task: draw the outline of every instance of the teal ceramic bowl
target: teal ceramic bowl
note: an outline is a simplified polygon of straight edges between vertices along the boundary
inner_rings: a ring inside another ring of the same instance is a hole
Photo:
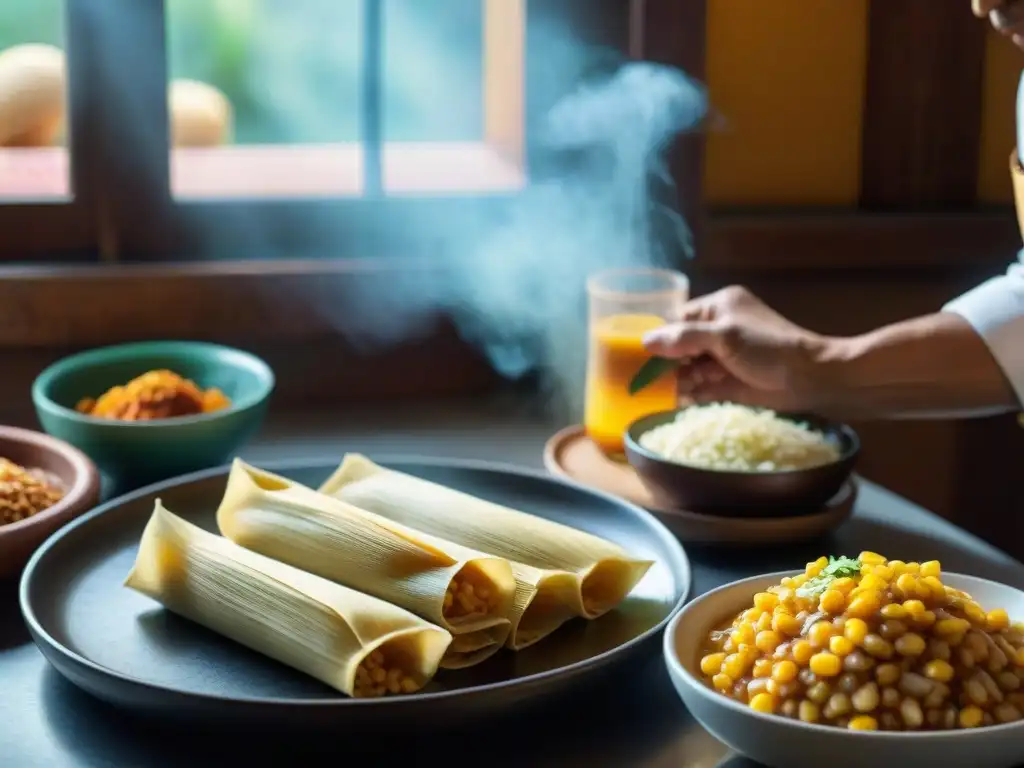
[[[226,463],[260,427],[276,380],[268,364],[248,352],[214,344],[185,341],[160,341],[124,344],[92,350],[64,358],[44,370],[33,383],[32,398],[44,431],[77,447],[93,460],[118,493],[185,473]],[[232,401],[230,408],[205,414],[139,422],[103,419],[84,415],[73,409],[83,397],[97,397],[113,386],[122,385],[141,374],[156,369],[168,369],[196,382],[201,388],[219,387]]]

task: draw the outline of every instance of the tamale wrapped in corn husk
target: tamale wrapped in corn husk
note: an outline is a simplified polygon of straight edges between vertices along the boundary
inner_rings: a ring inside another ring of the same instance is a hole
[[[385,600],[413,612],[457,635],[473,635],[452,646],[441,663],[444,668],[466,667],[490,657],[504,645],[512,629],[507,617],[513,606],[516,584],[509,562],[379,518],[303,485],[235,460],[217,516],[220,532],[237,544],[293,566]]]
[[[124,585],[157,601],[167,609],[254,650],[305,673],[350,696],[375,696],[416,692],[433,677],[452,640],[451,634],[406,610],[245,549],[224,538],[204,530],[169,512],[158,499],[144,531],[134,565]]]
[[[407,526],[534,568],[571,574],[575,582],[573,608],[577,615],[590,619],[598,617],[617,606],[641,580],[653,563],[633,557],[618,545],[591,534],[488,501],[420,478],[381,467],[360,454],[348,454],[335,472],[320,488],[321,492]]]

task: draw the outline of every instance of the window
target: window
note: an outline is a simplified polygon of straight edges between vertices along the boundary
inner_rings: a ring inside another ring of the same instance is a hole
[[[34,0],[30,3],[4,3],[0,9],[0,232],[0,259],[26,259],[30,250],[47,249],[59,258],[82,257],[93,239],[88,194],[82,187],[87,168],[78,164],[77,150],[83,145],[73,131],[68,98],[68,74],[64,0]]]
[[[545,28],[554,22],[571,24],[581,38],[623,49],[627,5],[619,0],[436,0],[428,7],[418,0],[109,0],[17,0],[0,13],[0,51],[22,43],[46,44],[61,52],[65,66],[65,118],[55,138],[27,147],[0,147],[0,226],[17,234],[2,241],[0,257],[28,261],[97,259],[105,261],[377,256],[381,254],[428,255],[434,240],[419,228],[415,239],[394,225],[397,217],[438,223],[454,210],[467,220],[492,211],[530,183],[530,120],[572,82],[573,72],[545,69],[529,53],[544,45]]]
[[[385,0],[381,4],[331,0],[230,0],[213,4],[203,0],[166,0],[171,138],[171,190],[178,199],[233,197],[356,196],[381,189],[385,194],[506,191],[522,187],[525,0],[441,0],[430,5],[414,0]]]

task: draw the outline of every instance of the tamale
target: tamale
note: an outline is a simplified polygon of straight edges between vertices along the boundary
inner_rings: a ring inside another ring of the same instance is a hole
[[[487,643],[468,655],[451,648],[442,665],[463,667],[486,659],[504,644],[511,628],[507,617],[512,608],[516,584],[509,562],[379,518],[302,485],[235,460],[217,516],[219,531],[237,544],[293,566],[401,606],[455,634],[474,633],[478,641]]]
[[[416,692],[433,677],[452,640],[451,634],[406,610],[255,553],[196,526],[169,512],[158,499],[144,531],[134,565],[124,585],[157,601],[167,609],[254,650],[309,675],[352,697]]]
[[[576,582],[573,608],[577,615],[590,619],[599,617],[619,604],[647,573],[653,562],[633,557],[621,547],[598,536],[504,506],[407,474],[381,467],[360,454],[347,454],[336,472],[319,488],[320,492],[415,529],[534,568],[571,574]]]

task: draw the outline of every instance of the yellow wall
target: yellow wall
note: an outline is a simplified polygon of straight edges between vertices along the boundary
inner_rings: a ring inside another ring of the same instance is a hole
[[[723,123],[713,127],[707,145],[705,187],[708,203],[738,205],[853,205],[857,202],[860,179],[860,143],[867,46],[867,0],[708,0],[706,77],[712,103]]]
[[[1016,92],[1021,69],[1024,64],[1024,54],[1011,43],[993,30],[987,40],[985,69],[986,73],[983,97],[981,142],[979,162],[978,196],[980,201],[988,203],[1004,203],[1012,201],[1012,190],[1008,167],[1009,157],[1016,142],[1015,133],[1016,117],[1015,112]]]
[[[705,191],[711,205],[783,205],[854,206],[859,198],[862,120],[867,56],[868,0],[708,0],[706,77],[713,106],[720,117],[714,121],[708,138],[705,171]],[[1002,203],[1012,201],[1006,163],[1015,141],[1015,95],[1024,54],[993,31],[987,42],[978,189],[981,202]]]

